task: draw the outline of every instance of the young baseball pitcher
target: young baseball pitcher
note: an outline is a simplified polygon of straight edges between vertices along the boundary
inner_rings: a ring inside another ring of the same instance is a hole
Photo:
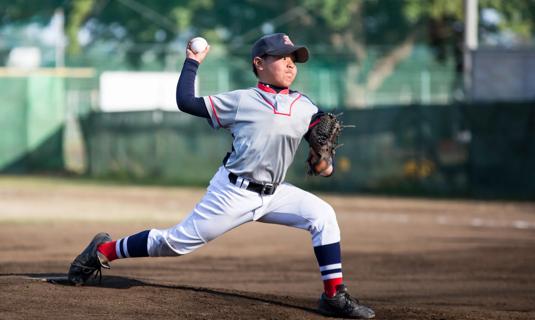
[[[253,45],[251,57],[252,68],[259,81],[255,87],[203,97],[195,97],[194,84],[197,70],[209,52],[209,46],[201,52],[194,52],[188,43],[187,56],[178,82],[176,96],[179,109],[189,114],[207,119],[213,128],[223,128],[230,131],[233,138],[232,149],[225,157],[222,164],[211,180],[205,195],[186,218],[177,225],[164,230],[150,229],[113,241],[107,233],[98,233],[81,254],[72,262],[68,275],[70,281],[78,285],[84,284],[94,272],[100,273],[101,268],[110,268],[110,262],[117,259],[139,257],[179,256],[191,253],[229,230],[251,221],[280,224],[310,231],[314,251],[324,285],[324,290],[319,300],[318,310],[324,315],[369,319],[375,316],[374,311],[350,296],[343,282],[340,243],[340,232],[334,210],[330,205],[316,196],[284,181],[288,169],[303,138],[310,141],[309,172],[316,175],[329,176],[333,173],[333,161],[335,141],[341,127],[333,115],[324,113],[307,97],[290,88],[297,74],[297,64],[308,61],[309,53],[307,47],[294,45],[286,34],[277,33],[262,37]]]

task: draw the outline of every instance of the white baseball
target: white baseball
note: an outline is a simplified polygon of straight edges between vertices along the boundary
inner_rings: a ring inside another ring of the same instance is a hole
[[[203,52],[206,48],[208,46],[208,42],[204,38],[200,37],[195,37],[197,38],[193,38],[190,42],[190,49],[195,53]]]

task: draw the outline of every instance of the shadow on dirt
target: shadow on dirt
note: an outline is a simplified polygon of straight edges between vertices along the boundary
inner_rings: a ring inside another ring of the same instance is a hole
[[[225,290],[186,286],[182,285],[174,285],[151,283],[126,277],[118,276],[105,276],[100,283],[98,278],[91,278],[83,287],[95,287],[117,289],[128,289],[134,287],[151,287],[175,290],[180,290],[190,292],[199,292],[221,297],[245,300],[269,304],[277,306],[295,309],[317,314],[320,314],[316,309],[301,305],[280,301],[288,297],[271,296],[263,294],[247,293]],[[52,273],[23,273],[19,274],[11,273],[6,274],[0,274],[0,277],[8,277],[19,276],[34,280],[62,286],[74,286],[67,278],[66,274]],[[303,301],[303,304],[307,304],[307,301]]]

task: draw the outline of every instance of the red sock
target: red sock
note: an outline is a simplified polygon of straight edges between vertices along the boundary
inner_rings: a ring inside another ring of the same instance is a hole
[[[341,284],[343,283],[343,278],[334,278],[332,279],[324,280],[324,290],[327,297],[332,298],[336,293],[336,287]]]
[[[116,252],[116,241],[111,241],[102,244],[98,246],[97,251],[98,251],[107,257],[110,262],[118,258]]]

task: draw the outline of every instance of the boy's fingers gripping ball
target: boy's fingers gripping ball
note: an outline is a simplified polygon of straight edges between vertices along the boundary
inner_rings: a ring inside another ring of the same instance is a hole
[[[208,42],[204,38],[200,37],[195,37],[197,38],[193,38],[190,42],[190,49],[195,53],[203,52],[207,47],[208,46]]]

